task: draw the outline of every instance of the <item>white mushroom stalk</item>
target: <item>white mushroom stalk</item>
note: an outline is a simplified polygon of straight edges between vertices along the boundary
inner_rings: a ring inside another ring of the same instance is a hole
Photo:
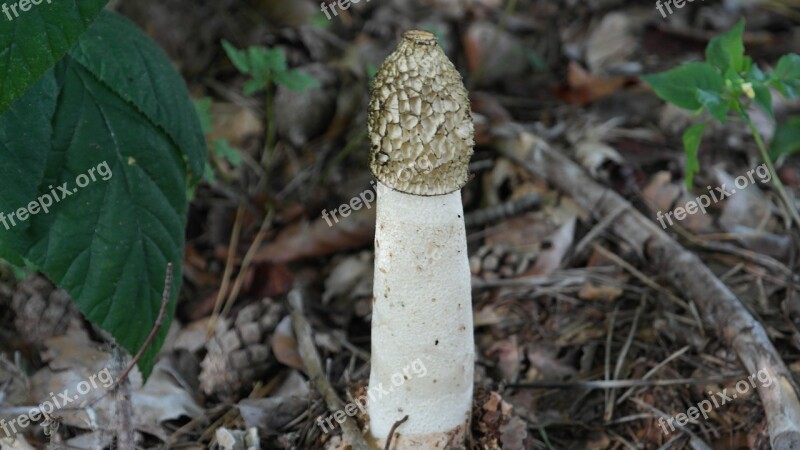
[[[463,447],[471,413],[473,387],[474,347],[470,276],[463,211],[460,190],[468,179],[468,164],[473,151],[473,124],[467,92],[460,75],[439,46],[434,35],[424,31],[409,31],[378,71],[372,88],[368,122],[371,148],[370,168],[378,180],[370,392],[383,392],[371,397],[368,407],[371,433],[382,449],[394,425],[406,417],[392,438],[392,450]],[[421,362],[426,371],[409,371],[412,362]]]

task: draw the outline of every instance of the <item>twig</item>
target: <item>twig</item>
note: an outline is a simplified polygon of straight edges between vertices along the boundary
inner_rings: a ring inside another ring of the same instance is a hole
[[[404,423],[410,418],[408,414],[401,419],[395,422],[392,426],[390,430],[384,450],[390,450],[392,440],[395,433],[398,427]]]
[[[114,385],[110,390],[115,390],[121,381],[125,379],[141,358],[148,347],[149,347],[161,328],[166,311],[171,295],[173,275],[173,265],[170,261],[167,265],[165,280],[165,285],[162,294],[162,300],[160,310],[156,321],[147,338],[136,354],[133,358],[128,366],[117,379]]]
[[[345,406],[325,376],[320,358],[318,354],[312,337],[313,331],[303,313],[303,299],[299,289],[295,288],[288,295],[288,301],[291,308],[292,323],[298,346],[299,352],[311,382],[324,399],[330,412],[334,413],[343,410]],[[346,416],[341,425],[344,436],[350,443],[354,450],[371,450],[357,425],[352,417]]]
[[[234,259],[236,254],[241,231],[241,224],[244,211],[240,206],[237,211],[236,217],[229,244],[225,268],[223,273],[222,282],[218,292],[214,307],[208,326],[207,333],[207,337],[211,337],[214,331],[216,322],[226,294],[227,294],[234,263]]]
[[[221,313],[223,317],[227,315],[234,301],[238,296],[244,281],[247,270],[263,240],[274,216],[274,208],[270,208],[268,213],[265,216],[253,241],[245,254],[238,273]]]
[[[647,380],[654,374],[663,367],[676,358],[682,355],[692,347],[687,345],[675,352],[670,355],[664,360],[651,369],[643,375],[641,379],[642,381]],[[632,386],[621,396],[617,400],[617,404],[621,404],[627,397],[633,393],[635,386]]]
[[[158,333],[162,325],[168,303],[171,296],[171,287],[173,276],[173,265],[170,261],[167,265],[164,288],[162,292],[162,300],[159,314],[154,325],[145,341],[127,367],[117,378],[114,383],[101,395],[90,402],[83,408],[64,408],[61,410],[78,410],[90,408],[96,404],[111,392],[115,392],[118,388],[121,382],[125,380],[129,374],[139,361]]]
[[[115,392],[116,399],[115,404],[115,414],[117,421],[116,427],[117,444],[117,448],[122,449],[135,449],[134,431],[133,420],[133,411],[130,393],[130,381],[120,375]],[[113,353],[114,371],[118,373],[126,367],[126,360],[127,352],[118,347],[114,347]]]
[[[589,390],[602,389],[612,389],[642,387],[685,385],[690,384],[694,385],[729,381],[738,379],[746,374],[742,371],[738,372],[702,378],[689,378],[656,380],[642,379],[620,380],[598,380],[576,381],[539,381],[520,383],[514,383],[502,384],[501,387],[506,388],[543,389],[543,388],[556,389],[585,389]]]
[[[630,328],[628,336],[619,354],[614,370],[614,378],[618,380],[624,362],[633,340],[638,327],[638,322],[642,312],[646,304],[646,297],[643,296],[642,302],[636,310],[632,324]],[[612,388],[608,393],[608,400],[605,413],[604,420],[609,421],[613,416],[614,409],[617,391]]]
[[[795,227],[800,227],[800,217],[795,202],[786,190],[776,171],[771,158],[762,139],[760,132],[753,123],[748,113],[736,102],[734,102],[736,108],[748,126],[750,131],[754,138],[762,158],[768,169],[773,183],[785,204],[790,216],[786,219],[787,227],[787,232],[791,227],[793,220]]]
[[[501,221],[506,218],[512,217],[536,208],[541,204],[541,198],[539,194],[535,193],[531,193],[513,201],[505,202],[498,205],[482,209],[468,213],[465,217],[465,224],[466,228],[471,228],[480,227]]]
[[[687,310],[689,309],[689,305],[678,297],[673,294],[668,290],[660,285],[614,253],[597,244],[593,244],[593,249],[604,256],[627,271],[646,285],[651,288],[662,293],[674,303]]]

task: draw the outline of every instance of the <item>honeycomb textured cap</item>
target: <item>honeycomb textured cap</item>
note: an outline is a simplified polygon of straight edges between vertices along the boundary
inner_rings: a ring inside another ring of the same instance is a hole
[[[430,196],[448,194],[461,189],[468,180],[468,165],[473,152],[473,123],[467,91],[459,73],[438,45],[432,33],[416,30],[406,32],[396,51],[389,56],[378,70],[373,83],[369,108],[368,125],[370,140],[370,168],[374,175],[387,186],[405,193]]]

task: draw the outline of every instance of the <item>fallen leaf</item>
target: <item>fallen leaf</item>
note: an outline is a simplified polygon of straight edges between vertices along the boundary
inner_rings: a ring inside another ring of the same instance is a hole
[[[339,217],[338,223],[334,223],[330,218],[331,224],[321,217],[310,224],[305,221],[296,223],[282,231],[274,241],[263,246],[258,250],[253,258],[254,262],[286,263],[306,258],[322,256],[348,249],[360,247],[371,243],[374,238],[375,214],[375,208],[363,208],[345,217]]]
[[[624,291],[621,287],[609,285],[603,285],[597,286],[591,281],[584,284],[581,288],[578,294],[578,297],[584,300],[591,301],[597,301],[610,302],[615,300],[621,296]]]
[[[294,420],[308,408],[310,392],[308,383],[300,373],[292,370],[290,375],[272,395],[266,398],[241,400],[237,405],[246,427],[258,427],[264,436],[276,435],[287,425]]]
[[[570,62],[568,66],[568,81],[566,85],[556,89],[556,95],[566,102],[584,106],[595,101],[611,95],[632,82],[632,78],[617,76],[605,78],[592,75],[575,62]]]
[[[278,361],[287,366],[300,370],[305,370],[303,362],[297,348],[297,343],[292,328],[291,317],[288,315],[283,318],[275,329],[274,333],[271,340],[272,351]]]
[[[636,50],[638,44],[631,31],[632,26],[628,13],[618,12],[612,12],[605,15],[598,25],[591,31],[586,41],[586,62],[592,74],[599,75],[605,75],[612,66],[625,62]]]

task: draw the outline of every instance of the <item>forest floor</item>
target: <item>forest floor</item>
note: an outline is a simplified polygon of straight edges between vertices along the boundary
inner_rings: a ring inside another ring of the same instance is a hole
[[[476,126],[476,146],[463,196],[472,276],[476,351],[476,386],[471,442],[474,449],[769,449],[770,425],[759,390],[781,382],[774,368],[783,367],[800,384],[799,234],[762,164],[755,141],[741,120],[709,126],[698,152],[701,169],[689,190],[685,184],[684,130],[707,117],[666,104],[638,77],[701,59],[708,42],[746,17],[745,50],[764,71],[772,69],[783,54],[800,52],[800,8],[787,1],[670,2],[672,14],[655,3],[614,0],[365,0],[345,8],[326,2],[329,19],[317,1],[291,0],[139,1],[112,6],[138,24],[161,46],[184,76],[208,128],[211,172],[195,193],[189,215],[182,290],[174,322],[154,373],[145,386],[132,374],[133,425],[141,448],[248,448],[232,441],[254,439],[265,449],[343,448],[340,428],[325,429],[317,419],[330,414],[321,394],[312,386],[294,334],[287,293],[300,286],[325,377],[345,403],[362,396],[369,374],[375,208],[365,200],[344,215],[340,206],[371,197],[366,114],[370,79],[406,29],[431,30],[463,76],[470,94]],[[16,416],[6,405],[34,405],[94,375],[105,388],[103,366],[115,356],[101,334],[84,322],[66,295],[36,275],[22,281],[4,267],[0,298],[0,420]],[[3,448],[44,447],[48,442],[68,448],[110,448],[117,423],[112,410],[97,406],[90,417],[78,407],[57,412],[58,422],[25,427],[15,443],[2,442]],[[220,44],[224,38],[238,48],[257,46],[282,50],[290,66],[314,78],[316,86],[295,91],[281,84],[250,96],[242,92],[248,78],[235,68]],[[531,136],[585,169],[592,190],[605,189],[647,218],[651,226],[620,223],[626,208],[609,212],[572,180],[558,179],[562,166],[529,167],[531,148],[509,148],[509,135]],[[680,285],[673,263],[710,269],[745,315],[761,326],[780,359],[767,368],[751,362],[771,353],[752,354],[735,338],[759,333],[715,310],[731,298],[696,293],[712,286]],[[638,229],[676,244],[700,260],[656,258]],[[778,174],[790,193],[800,194],[800,154],[777,159]],[[774,115],[779,124],[800,113],[800,102],[774,95]],[[769,116],[754,106],[750,112],[757,130],[770,143],[777,128]],[[706,210],[686,213],[690,202],[715,193]],[[715,196],[721,186],[742,188],[722,199]],[[786,138],[800,143],[800,133]]]

